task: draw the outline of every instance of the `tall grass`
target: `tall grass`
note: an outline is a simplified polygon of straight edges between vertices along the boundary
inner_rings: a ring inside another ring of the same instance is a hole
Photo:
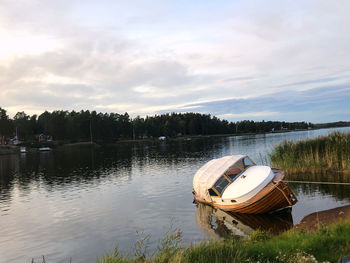
[[[315,231],[309,232],[293,229],[276,236],[258,230],[254,232],[249,239],[245,240],[228,239],[223,241],[211,240],[213,241],[204,241],[198,244],[193,244],[185,248],[182,247],[181,231],[177,229],[171,230],[165,233],[164,237],[159,242],[158,250],[153,254],[147,257],[146,252],[148,245],[148,235],[135,243],[134,257],[127,257],[120,252],[117,248],[111,253],[97,260],[98,263],[188,263],[196,262],[199,263],[241,263],[245,262],[250,263],[254,262],[277,263],[307,263],[330,262],[336,262],[343,256],[350,254],[350,220],[339,222],[330,226],[321,226]],[[41,263],[46,263],[44,256]],[[32,263],[35,263],[33,258]]]
[[[333,132],[327,136],[322,136],[315,138],[296,142],[286,141],[275,147],[270,156],[271,164],[284,170],[291,173],[300,172],[311,172],[334,171],[346,172],[350,171],[350,133]]]
[[[244,241],[240,240],[210,241],[191,246],[181,249],[178,243],[179,239],[178,233],[174,233],[167,237],[162,241],[165,245],[158,252],[147,258],[143,257],[126,258],[120,254],[117,249],[113,254],[104,257],[98,262],[103,263],[147,262],[152,263],[171,262],[175,263],[180,262],[188,263],[193,262],[204,263],[233,262],[264,262],[277,263],[336,262],[341,257],[350,253],[350,221],[345,222],[340,222],[334,225],[326,227],[321,227],[317,230],[313,232],[309,232],[293,230],[288,231],[278,236],[272,236],[267,233],[259,231],[254,232],[250,239]]]

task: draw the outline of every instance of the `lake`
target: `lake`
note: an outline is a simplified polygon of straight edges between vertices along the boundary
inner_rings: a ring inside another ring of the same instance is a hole
[[[69,262],[71,257],[73,263],[84,262],[96,262],[96,258],[113,251],[116,246],[125,254],[133,255],[133,247],[136,241],[150,234],[149,247],[151,253],[157,247],[158,241],[171,226],[182,229],[184,244],[210,238],[222,238],[228,235],[240,237],[248,236],[256,227],[269,228],[272,224],[277,232],[287,229],[296,224],[305,216],[311,213],[350,204],[350,185],[289,184],[300,201],[293,207],[291,214],[285,214],[269,216],[235,216],[206,206],[194,204],[192,194],[192,179],[196,171],[209,160],[231,154],[247,154],[258,164],[266,162],[268,153],[278,144],[284,140],[297,140],[311,138],[337,130],[349,132],[350,128],[341,128],[231,137],[202,138],[180,141],[129,144],[124,142],[114,146],[93,148],[89,146],[75,147],[66,147],[50,152],[31,152],[24,154],[0,155],[0,262],[31,262],[32,257],[39,262],[44,254],[47,262]],[[340,175],[320,176],[320,180],[350,181]]]

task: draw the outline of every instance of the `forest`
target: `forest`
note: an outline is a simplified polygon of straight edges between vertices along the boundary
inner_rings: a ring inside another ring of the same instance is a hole
[[[246,120],[235,122],[230,122],[226,120],[222,120],[209,114],[191,113],[170,113],[151,116],[131,118],[128,113],[121,114],[117,113],[98,113],[95,111],[84,110],[78,111],[67,111],[59,110],[50,112],[46,111],[39,115],[29,115],[24,112],[19,112],[12,118],[9,117],[6,110],[0,107],[0,137],[12,138],[17,134],[20,140],[25,141],[34,141],[39,133],[52,136],[54,140],[58,140],[72,142],[80,142],[92,140],[96,142],[113,142],[124,139],[137,139],[156,138],[160,136],[173,137],[203,135],[257,133],[285,130],[307,129],[315,126],[312,123],[298,122],[263,121],[257,122],[250,120]]]

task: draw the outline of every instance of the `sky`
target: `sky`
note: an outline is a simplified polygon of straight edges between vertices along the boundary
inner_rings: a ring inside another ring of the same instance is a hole
[[[214,115],[230,121],[245,120],[274,120],[322,122],[350,120],[350,1],[344,0],[242,1],[176,0],[130,0],[126,1],[110,0],[0,0],[0,105],[11,117],[19,111],[24,111],[28,114],[39,114],[46,110],[95,110],[99,112],[129,113],[132,117],[174,112],[196,112]]]

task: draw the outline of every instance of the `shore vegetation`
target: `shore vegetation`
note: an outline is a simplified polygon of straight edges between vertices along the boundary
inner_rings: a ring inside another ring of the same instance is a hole
[[[245,240],[240,240],[230,239],[222,241],[204,241],[198,244],[193,244],[184,248],[181,247],[181,232],[175,231],[169,235],[169,232],[161,243],[162,244],[154,254],[148,257],[140,247],[138,246],[134,257],[130,258],[122,255],[117,248],[114,252],[99,259],[97,263],[155,262],[153,263],[164,262],[216,262],[255,262],[284,263],[297,263],[336,262],[342,257],[350,253],[350,221],[342,221],[330,226],[321,226],[315,231],[310,232],[306,231],[293,229],[276,236],[260,231],[255,231],[249,239]]]
[[[297,142],[285,141],[276,147],[274,149],[270,155],[271,164],[284,170],[288,173],[301,173],[338,172],[350,172],[350,133],[333,132],[326,136],[320,136],[316,138],[299,141]]]

